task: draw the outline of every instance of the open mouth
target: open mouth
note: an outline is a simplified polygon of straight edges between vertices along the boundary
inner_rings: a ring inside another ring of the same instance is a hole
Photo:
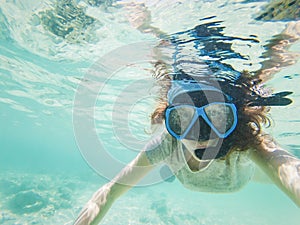
[[[194,150],[195,155],[198,159],[203,160],[212,160],[218,158],[218,154],[219,150],[218,152],[219,149],[215,147],[207,147],[205,148],[198,148]]]
[[[199,171],[202,171],[209,167],[212,162],[213,162],[213,158],[207,157],[207,153],[205,154],[205,158],[203,158],[203,156],[205,152],[208,149],[206,148],[199,148],[194,150],[196,157],[201,160],[199,163]]]
[[[203,156],[205,152],[206,148],[199,148],[194,150],[195,154],[198,159],[202,160]]]

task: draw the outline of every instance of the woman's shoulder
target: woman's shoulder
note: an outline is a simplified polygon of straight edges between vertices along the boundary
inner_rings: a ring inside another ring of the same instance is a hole
[[[257,151],[270,152],[268,153],[273,152],[277,150],[283,150],[283,149],[272,136],[272,135],[265,133],[262,132],[262,133],[257,136],[258,145],[257,146],[254,151],[259,152]]]
[[[164,129],[161,133],[154,135],[146,145],[144,150],[148,159],[152,164],[157,163],[164,161],[167,157],[171,155],[175,148],[177,150],[178,142],[165,130]]]

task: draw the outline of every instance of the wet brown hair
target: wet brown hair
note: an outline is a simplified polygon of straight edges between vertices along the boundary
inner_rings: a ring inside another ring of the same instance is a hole
[[[219,82],[222,91],[232,97],[237,108],[238,118],[237,126],[231,135],[224,139],[223,146],[232,150],[245,150],[253,147],[255,148],[260,142],[258,137],[261,132],[262,125],[270,126],[270,120],[268,117],[269,107],[263,106],[250,106],[251,100],[254,93],[263,92],[261,85],[261,81],[249,73],[244,71],[238,80],[234,84],[227,82]],[[151,124],[160,124],[164,122],[165,116],[165,110],[168,106],[167,95],[169,88],[170,90],[172,80],[169,74],[169,71],[167,67],[162,61],[157,61],[154,65],[153,75],[156,80],[160,90],[157,103],[157,106],[151,116]]]

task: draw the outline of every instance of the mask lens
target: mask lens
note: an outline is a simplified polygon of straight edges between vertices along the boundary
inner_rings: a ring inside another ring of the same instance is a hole
[[[211,124],[222,134],[225,134],[234,124],[234,114],[233,110],[230,105],[222,104],[212,104],[214,103],[207,105],[204,109],[204,111]]]
[[[170,129],[176,134],[178,135],[182,135],[190,125],[195,113],[195,109],[193,107],[183,106],[178,106],[180,107],[175,107],[170,110],[168,121]]]

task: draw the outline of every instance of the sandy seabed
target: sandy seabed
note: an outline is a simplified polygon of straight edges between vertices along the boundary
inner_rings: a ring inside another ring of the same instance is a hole
[[[258,224],[269,225],[280,225],[284,224],[297,225],[300,220],[300,210],[283,194],[273,184],[263,184],[251,183],[237,193],[225,194],[213,194],[192,192],[184,188],[176,180],[171,183],[167,182],[151,186],[132,189],[115,203],[104,218],[101,224],[108,225],[124,225],[128,224],[135,225],[216,225],[226,224],[235,225],[254,225]],[[1,171],[0,176],[0,224],[7,225],[29,225],[36,224],[71,225],[83,206],[97,189],[106,182],[96,175],[76,176],[71,176],[67,174],[5,172]]]

